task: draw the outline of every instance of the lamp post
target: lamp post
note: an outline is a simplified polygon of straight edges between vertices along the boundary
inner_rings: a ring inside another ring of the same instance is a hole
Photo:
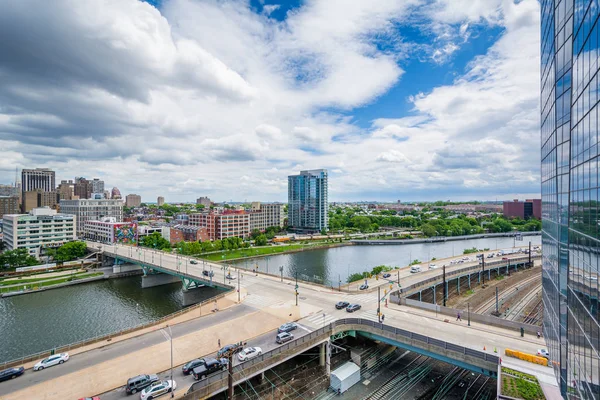
[[[169,329],[170,342],[171,352],[171,363],[170,378],[173,389],[171,392],[171,398],[173,398],[175,389],[173,383],[173,348],[172,333],[170,325],[167,325]]]
[[[298,306],[298,274],[296,271],[296,279],[295,292],[296,306]]]
[[[279,269],[281,276],[281,281],[283,284],[283,273],[284,267],[282,266],[280,266]]]
[[[470,326],[470,303],[468,303],[468,326]]]

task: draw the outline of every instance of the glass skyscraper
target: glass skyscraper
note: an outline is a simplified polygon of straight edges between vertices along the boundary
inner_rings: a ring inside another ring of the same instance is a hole
[[[598,66],[600,31],[598,27],[599,0],[541,0],[541,149],[542,215],[544,332],[552,365],[555,371],[563,396],[570,399],[600,399],[599,372],[600,330],[598,308],[598,276],[600,244],[599,204],[598,125],[600,108],[597,104],[600,81],[597,74]]]
[[[328,177],[327,170],[321,169],[317,170],[301,171],[299,175],[288,176],[288,226],[296,231],[313,232],[320,231],[324,229],[328,229]]]

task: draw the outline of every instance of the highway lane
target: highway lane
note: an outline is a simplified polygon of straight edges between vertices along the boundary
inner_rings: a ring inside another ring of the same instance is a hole
[[[86,368],[105,361],[125,355],[162,342],[166,340],[162,332],[158,330],[136,337],[72,356],[66,363],[36,372],[29,368],[22,377],[0,383],[0,396],[18,390]],[[202,318],[196,319],[172,326],[173,337],[176,338],[198,330],[221,323],[253,311],[249,306],[239,305]]]

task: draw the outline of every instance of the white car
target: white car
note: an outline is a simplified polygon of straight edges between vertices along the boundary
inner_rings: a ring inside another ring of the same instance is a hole
[[[68,353],[61,353],[59,354],[53,355],[41,361],[34,365],[33,369],[36,371],[42,370],[45,368],[53,366],[58,364],[62,364],[70,359]]]
[[[245,361],[258,356],[262,354],[262,349],[259,347],[248,347],[238,353],[238,359],[241,361]]]
[[[177,386],[175,381],[167,380],[163,380],[165,381],[160,381],[142,390],[140,394],[140,400],[151,400],[163,395],[171,392],[176,389]]]
[[[436,269],[437,267],[437,265],[433,263],[432,263],[430,264],[429,265],[429,269]]]
[[[545,349],[538,349],[537,352],[537,356],[548,358],[549,358],[549,354],[547,350]]]

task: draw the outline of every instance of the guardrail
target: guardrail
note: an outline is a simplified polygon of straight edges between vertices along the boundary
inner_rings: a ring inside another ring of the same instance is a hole
[[[54,353],[60,353],[95,343],[116,338],[135,331],[161,324],[171,319],[193,310],[214,302],[230,294],[234,290],[230,290],[202,302],[175,312],[161,318],[157,320],[113,333],[98,336],[88,339],[36,353],[19,358],[0,363],[0,370],[16,366],[39,359],[45,358]]]
[[[499,364],[499,357],[477,350],[472,349],[391,326],[359,318],[348,318],[334,321],[328,325],[299,338],[293,340],[244,363],[236,365],[233,369],[234,386],[284,361],[329,339],[332,334],[346,330],[349,325],[351,327],[357,325],[372,328],[378,332],[371,332],[365,329],[365,332],[372,333],[386,332],[403,337],[411,341],[417,341],[429,346],[434,346],[444,350],[448,350],[484,361],[494,365]],[[194,383],[182,399],[188,400],[202,398],[215,394],[226,389],[229,371],[223,371],[212,375],[205,379]]]

